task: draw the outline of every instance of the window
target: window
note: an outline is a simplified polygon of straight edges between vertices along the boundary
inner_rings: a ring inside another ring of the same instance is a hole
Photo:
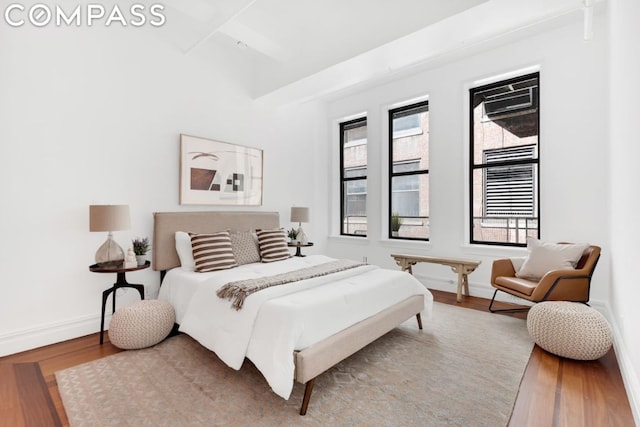
[[[389,238],[428,240],[429,232],[429,120],[428,101],[394,109],[389,111],[389,139],[390,143],[389,192]]]
[[[341,197],[341,235],[366,236],[367,230],[366,200],[367,192],[367,126],[366,117],[340,123],[340,157]]]
[[[517,246],[525,246],[527,237],[539,237],[539,103],[539,72],[475,88],[470,90],[470,115],[471,119],[470,152],[470,208],[471,243],[494,244]]]

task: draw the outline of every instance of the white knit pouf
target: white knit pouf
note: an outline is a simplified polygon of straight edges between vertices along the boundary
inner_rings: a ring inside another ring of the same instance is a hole
[[[609,325],[603,315],[589,306],[579,303],[560,301],[540,302],[531,308],[527,317],[527,328],[534,341],[544,350],[562,357],[580,360],[595,360],[605,355],[612,346],[612,337]]]
[[[119,309],[112,316],[108,332],[110,342],[117,347],[123,349],[139,349],[152,346],[160,342],[168,336],[172,329],[175,322],[175,312],[172,306],[167,301],[151,300],[143,300]]]

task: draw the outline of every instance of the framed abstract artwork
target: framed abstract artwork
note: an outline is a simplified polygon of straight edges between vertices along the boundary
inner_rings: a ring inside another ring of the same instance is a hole
[[[181,134],[180,139],[180,204],[247,205],[262,205],[262,182],[263,152],[259,149],[208,139]]]

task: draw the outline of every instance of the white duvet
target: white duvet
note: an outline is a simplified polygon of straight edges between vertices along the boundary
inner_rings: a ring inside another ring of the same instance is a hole
[[[175,309],[180,329],[214,352],[231,368],[240,369],[245,357],[249,358],[261,372],[275,393],[286,399],[290,396],[294,378],[293,351],[306,348],[412,295],[425,295],[424,319],[430,318],[433,297],[420,282],[408,273],[367,265],[320,277],[265,289],[247,297],[241,310],[231,309],[231,301],[217,297],[216,291],[228,282],[283,273],[335,260],[321,255],[302,257],[294,257],[280,262],[247,264],[233,269],[207,273],[187,272],[179,268],[168,272],[161,287],[159,298],[171,302]]]

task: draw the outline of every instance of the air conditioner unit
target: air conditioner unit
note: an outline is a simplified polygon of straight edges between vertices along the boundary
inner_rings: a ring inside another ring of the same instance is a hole
[[[534,88],[532,87],[501,93],[486,98],[484,102],[484,115],[494,120],[497,116],[524,110],[532,109],[537,107],[537,99],[534,98]]]

